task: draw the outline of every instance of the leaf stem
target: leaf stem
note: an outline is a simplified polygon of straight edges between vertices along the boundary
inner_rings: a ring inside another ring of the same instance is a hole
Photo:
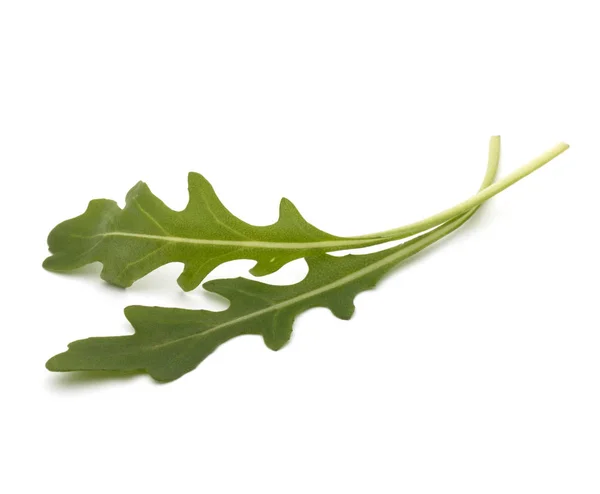
[[[397,228],[376,233],[349,238],[358,239],[388,238],[392,241],[408,237],[438,226],[447,221],[460,215],[481,204],[532,173],[568,149],[569,145],[565,143],[560,143],[508,175],[502,179],[485,188],[470,198],[452,207],[423,220]],[[499,155],[500,137],[496,135],[490,139],[489,152],[491,161],[495,153]]]
[[[459,228],[474,215],[481,205],[478,205],[470,210],[428,232],[402,244],[402,248],[391,256],[393,263],[399,263],[423,250]],[[500,157],[500,136],[494,136],[490,139],[487,171],[481,184],[480,191],[484,190],[490,187],[494,182],[498,169]]]

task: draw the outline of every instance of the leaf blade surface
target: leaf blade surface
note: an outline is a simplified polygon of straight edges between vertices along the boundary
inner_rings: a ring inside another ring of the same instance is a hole
[[[469,218],[469,214],[399,246],[371,254],[336,257],[325,254],[306,258],[310,269],[305,279],[295,285],[275,286],[243,278],[213,280],[203,284],[203,288],[231,300],[230,308],[220,312],[156,307],[130,306],[125,309],[126,316],[136,331],[133,335],[112,337],[90,338],[71,343],[67,351],[52,358],[47,362],[47,369],[54,371],[99,370],[143,370],[159,381],[172,381],[192,370],[222,344],[231,339],[243,335],[261,335],[266,345],[273,350],[281,349],[290,339],[296,315],[316,307],[326,307],[339,319],[350,319],[354,312],[354,299],[357,294],[375,287],[378,281],[399,263],[458,228]]]
[[[126,287],[160,266],[173,262],[182,262],[185,268],[177,281],[186,292],[197,287],[209,272],[222,263],[238,259],[252,259],[257,261],[251,272],[258,276],[272,273],[290,261],[316,253],[372,245],[383,242],[389,239],[352,240],[328,234],[309,224],[289,200],[282,198],[278,222],[268,226],[253,226],[239,219],[228,211],[218,198],[209,182],[199,174],[190,173],[188,178],[189,202],[183,211],[173,211],[152,193],[145,183],[140,182],[127,193],[126,206],[122,210],[114,201],[103,199],[93,200],[82,215],[59,224],[49,233],[48,244],[52,255],[44,261],[44,268],[58,272],[69,271],[93,262],[103,263],[101,278],[120,287]]]

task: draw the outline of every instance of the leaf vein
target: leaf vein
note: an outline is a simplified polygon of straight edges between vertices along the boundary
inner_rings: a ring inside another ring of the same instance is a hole
[[[213,219],[219,224],[231,232],[242,237],[243,238],[250,240],[249,237],[248,237],[235,229],[226,224],[221,220],[219,219],[212,209],[209,203],[205,198],[204,201],[203,201],[205,205],[207,210]]]
[[[165,229],[154,217],[143,208],[137,200],[138,199],[134,199],[133,201],[137,208],[153,223],[164,233],[171,236],[170,232]]]
[[[140,258],[135,261],[128,263],[120,270],[115,279],[115,281],[122,280],[123,275],[130,269],[134,266],[142,262],[151,256],[155,254],[161,250],[169,246],[169,244],[164,244],[157,248]]]

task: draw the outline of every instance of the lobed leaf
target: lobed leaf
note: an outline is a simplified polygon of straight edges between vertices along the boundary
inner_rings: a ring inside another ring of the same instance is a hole
[[[288,199],[281,199],[279,220],[271,226],[253,226],[237,218],[226,209],[207,180],[197,173],[190,173],[188,178],[189,202],[182,212],[173,211],[151,192],[146,183],[140,182],[128,192],[123,210],[114,201],[104,199],[92,200],[84,214],[59,224],[49,233],[48,244],[52,255],[45,260],[43,266],[48,270],[60,272],[72,270],[93,262],[101,262],[103,266],[101,277],[108,282],[125,288],[160,266],[173,262],[184,262],[184,269],[177,282],[186,292],[196,287],[219,264],[238,259],[257,260],[251,274],[260,276],[272,273],[290,261],[316,253],[372,245],[384,242],[390,239],[366,239],[360,240],[344,239],[324,232],[309,224]]]
[[[354,312],[354,298],[358,293],[373,288],[381,278],[397,264],[439,240],[464,224],[476,212],[476,208],[419,237],[392,248],[371,254],[336,257],[324,254],[306,258],[309,269],[307,276],[299,283],[287,286],[274,286],[243,278],[208,281],[203,287],[230,300],[229,308],[220,312],[155,307],[133,306],[125,308],[125,315],[136,331],[129,336],[90,338],[70,343],[67,351],[51,358],[46,365],[50,371],[112,370],[126,371],[143,370],[159,381],[171,381],[194,369],[198,365],[220,345],[237,336],[248,334],[262,335],[266,345],[273,350],[281,349],[290,339],[296,315],[314,307],[326,307],[339,319],[350,319]],[[500,151],[498,139],[491,139],[487,171],[482,184],[482,190],[493,182],[497,171]]]
[[[335,257],[325,254],[306,258],[310,270],[305,279],[295,285],[275,286],[243,278],[212,280],[202,285],[205,289],[230,299],[231,305],[227,310],[219,312],[155,307],[133,306],[125,308],[125,314],[136,332],[129,336],[91,338],[70,343],[68,351],[50,358],[46,367],[52,371],[99,370],[143,370],[159,381],[172,381],[192,370],[219,346],[234,337],[248,334],[261,335],[266,345],[273,350],[281,349],[290,339],[294,320],[297,315],[313,307],[326,307],[339,319],[350,319],[354,312],[354,298],[359,293],[373,288],[382,277],[401,261],[425,248],[462,225],[473,213],[469,213],[420,237],[390,249],[370,254]]]
[[[44,267],[52,271],[68,271],[96,261],[103,263],[102,278],[115,285],[126,287],[158,267],[171,262],[182,262],[185,268],[177,281],[185,291],[195,288],[218,264],[237,259],[252,259],[257,262],[250,273],[259,276],[272,273],[290,261],[312,255],[339,250],[347,250],[379,244],[416,235],[464,214],[535,171],[566,150],[568,145],[561,143],[537,158],[463,202],[420,221],[389,230],[355,237],[338,237],[324,232],[307,223],[290,201],[281,199],[279,220],[271,226],[255,226],[247,224],[230,213],[220,201],[208,181],[196,173],[189,173],[189,203],[183,211],[177,212],[170,209],[141,181],[127,194],[125,209],[121,209],[114,201],[103,199],[91,201],[86,212],[81,216],[65,221],[53,229],[48,238],[49,248],[53,255],[45,260]],[[490,138],[490,159],[499,154],[500,136]]]
[[[125,314],[135,330],[134,335],[85,339],[71,343],[67,351],[51,358],[46,365],[52,371],[103,370],[143,370],[159,381],[172,381],[192,370],[223,343],[238,336],[248,334],[261,335],[266,345],[273,350],[278,350],[290,340],[295,316],[314,307],[327,307],[337,318],[350,319],[354,312],[354,299],[358,293],[373,288],[387,273],[404,260],[443,238],[461,226],[472,216],[483,201],[531,173],[567,149],[568,145],[560,144],[493,186],[499,159],[499,138],[491,138],[488,167],[480,193],[456,207],[417,224],[395,230],[392,234],[402,234],[433,224],[457,211],[463,211],[461,215],[403,244],[371,254],[336,257],[324,254],[308,255],[310,249],[303,251],[309,267],[308,275],[299,283],[287,286],[274,286],[243,278],[216,280],[205,283],[203,288],[230,299],[229,309],[220,312],[137,306],[126,307]],[[278,267],[299,253],[299,245],[307,241],[328,243],[335,247],[340,240],[308,225],[290,203],[283,201],[281,219],[270,227],[252,227],[232,216],[218,201],[207,182],[193,173],[190,177],[190,204],[181,214],[170,211],[141,184],[130,193],[126,209],[120,210],[112,201],[93,201],[85,215],[60,225],[51,236],[50,243],[64,251],[55,252],[54,263],[75,266],[92,257],[101,257],[109,274],[112,267],[120,262],[143,262],[150,254],[138,250],[147,242],[156,242],[155,248],[169,252],[192,245],[197,249],[209,249],[203,239],[208,238],[212,249],[216,237],[229,230],[229,238],[236,235],[269,235],[267,240],[251,240],[273,244],[292,241],[297,244],[287,252],[280,252],[272,245],[267,249],[274,257],[267,262],[263,252],[247,247],[256,260],[259,271],[270,272],[273,259]],[[132,242],[119,248],[124,250],[123,257],[135,261],[124,261],[106,245],[101,247],[100,242],[111,243],[111,237],[125,237]],[[213,219],[204,225],[200,237],[185,222],[189,208],[192,222],[208,214]],[[178,238],[188,240],[175,242],[177,249],[167,240],[175,231],[189,234]],[[236,255],[231,249],[231,239],[217,245],[228,249],[224,255]],[[72,246],[67,238],[80,238],[90,244]],[[198,252],[190,250],[185,260],[192,264]],[[191,286],[199,276],[193,275],[182,286]],[[193,191],[192,180],[198,180],[199,194]],[[216,254],[200,251],[211,260]],[[207,203],[220,205],[213,212]],[[194,238],[202,238],[203,242],[189,241]],[[238,238],[234,242],[247,242]],[[464,212],[467,205],[473,208]]]

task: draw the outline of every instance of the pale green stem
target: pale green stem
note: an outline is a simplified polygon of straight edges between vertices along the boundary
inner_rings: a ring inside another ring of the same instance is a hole
[[[440,240],[460,227],[474,215],[480,206],[477,206],[448,222],[403,244],[403,247],[397,258],[393,262],[398,263],[416,254],[424,249]],[[490,139],[488,163],[486,173],[481,185],[480,190],[484,190],[492,185],[497,174],[500,156],[500,136],[495,136]]]
[[[500,160],[501,140],[500,136],[492,136],[489,141],[488,160],[487,170],[479,190],[480,192],[493,184],[497,174]]]
[[[386,238],[396,240],[408,237],[438,226],[447,221],[460,215],[481,204],[532,173],[568,149],[569,145],[565,143],[560,143],[497,182],[485,188],[467,200],[460,203],[453,207],[420,221],[402,227],[367,235],[353,237],[349,239],[365,239]],[[499,152],[500,136],[493,136],[490,141],[490,159],[495,152]]]

